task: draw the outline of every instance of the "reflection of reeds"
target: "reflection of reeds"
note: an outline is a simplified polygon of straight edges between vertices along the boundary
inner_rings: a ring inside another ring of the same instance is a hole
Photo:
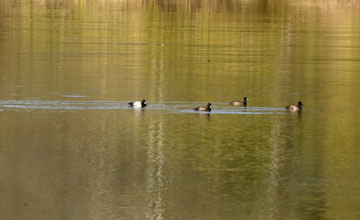
[[[315,1],[311,0],[299,1],[293,1],[289,0],[285,1],[265,0],[187,0],[183,1],[173,0],[149,0],[145,1],[145,5],[156,5],[160,8],[172,10],[194,11],[194,10],[199,8],[211,11],[218,12],[228,12],[235,11],[243,7],[246,8],[252,7],[253,8],[260,8],[267,7],[272,8],[280,6],[308,6],[320,8],[337,7],[360,6],[360,1],[354,0],[323,0]]]
[[[165,161],[164,148],[164,139],[163,120],[161,119],[158,121],[156,121],[150,125],[149,129],[147,161],[148,161],[148,177],[147,181],[148,205],[148,210],[146,215],[148,219],[155,219],[159,220],[163,219],[164,206],[163,195],[164,185],[164,181],[163,166]]]
[[[330,7],[360,7],[360,1],[356,0],[316,0],[318,1],[310,0],[297,1],[287,0],[282,1],[270,0],[185,0],[181,1],[175,0],[136,0],[132,1],[124,0],[100,0],[98,1],[92,0],[35,0],[30,3],[26,1],[14,3],[12,0],[5,0],[0,2],[0,7],[13,6],[16,4],[26,5],[31,4],[35,6],[39,6],[49,8],[71,8],[84,7],[87,5],[97,5],[97,7],[101,8],[105,5],[114,5],[124,7],[136,8],[151,7],[155,7],[161,10],[174,11],[181,11],[194,12],[199,9],[215,12],[231,12],[238,11],[242,9],[263,9],[270,8],[268,9],[280,8],[288,6],[292,6],[315,7],[319,9],[323,8],[326,9]]]
[[[360,2],[356,0],[323,0],[315,1],[311,0],[299,1],[292,1],[290,0],[286,1],[264,0],[186,0],[182,1],[174,0],[149,0],[144,3],[148,5],[157,5],[164,8],[171,9],[180,9],[178,10],[194,9],[198,8],[214,10],[218,12],[233,11],[243,6],[247,7],[250,6],[270,6],[270,7],[282,5],[292,5],[305,6],[320,7],[318,8],[324,7],[324,8],[336,6],[336,7],[349,6],[359,6]]]

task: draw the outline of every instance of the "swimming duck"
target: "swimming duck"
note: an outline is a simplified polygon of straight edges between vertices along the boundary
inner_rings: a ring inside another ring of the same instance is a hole
[[[146,101],[144,98],[142,101],[138,101],[130,102],[128,103],[130,107],[139,108],[143,108],[147,106]]]
[[[287,110],[288,108],[288,111],[293,112],[298,112],[302,111],[302,108],[303,104],[300,100],[297,104],[298,105],[291,105],[286,107]]]
[[[204,106],[194,108],[195,111],[205,111],[210,112],[211,110],[211,103],[208,103],[206,107]]]
[[[242,106],[246,107],[247,105],[247,101],[250,100],[246,97],[244,97],[243,100],[244,101],[234,100],[229,103],[234,106]]]

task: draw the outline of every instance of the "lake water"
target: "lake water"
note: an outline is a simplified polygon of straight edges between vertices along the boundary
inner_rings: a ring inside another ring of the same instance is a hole
[[[195,220],[332,219],[360,219],[360,15],[360,3],[353,1],[322,0],[318,1],[206,0],[173,1],[169,0],[128,1],[122,0],[34,0],[2,0],[0,7],[0,218],[10,220],[71,220],[108,219]],[[128,101],[147,99],[148,105],[143,111],[128,108]],[[284,107],[300,100],[305,104],[301,114],[287,112]],[[210,102],[214,105],[212,113],[197,113],[191,109]],[[249,97],[248,108],[229,106],[229,101]]]

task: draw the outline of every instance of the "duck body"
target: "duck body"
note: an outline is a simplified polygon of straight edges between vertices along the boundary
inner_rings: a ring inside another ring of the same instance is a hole
[[[231,105],[236,106],[241,106],[246,107],[247,105],[248,98],[246,96],[245,98],[244,96],[243,101],[238,100],[234,100],[230,102]]]
[[[130,102],[128,103],[130,107],[137,108],[143,108],[147,106],[146,101],[144,98],[142,101],[138,101]]]
[[[287,110],[291,112],[298,112],[302,111],[303,107],[302,109],[303,104],[300,100],[297,105],[290,105],[286,107]]]
[[[210,112],[211,110],[211,103],[208,103],[207,106],[203,106],[194,108],[195,111],[203,111]]]

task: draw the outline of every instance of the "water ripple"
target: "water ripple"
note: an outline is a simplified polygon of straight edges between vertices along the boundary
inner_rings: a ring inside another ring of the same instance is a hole
[[[35,110],[39,109],[44,110],[125,110],[132,109],[126,104],[130,101],[84,101],[62,100],[0,100],[0,111],[7,110],[15,110],[19,111],[24,110]],[[228,103],[219,103],[213,103],[213,109],[210,114],[281,114],[287,113],[284,108],[272,107],[237,107],[229,106]],[[145,111],[163,111],[167,113],[186,114],[190,113],[193,114],[209,114],[208,112],[197,112],[193,110],[194,107],[207,104],[206,103],[194,102],[180,102],[171,101],[165,102],[148,104]]]

